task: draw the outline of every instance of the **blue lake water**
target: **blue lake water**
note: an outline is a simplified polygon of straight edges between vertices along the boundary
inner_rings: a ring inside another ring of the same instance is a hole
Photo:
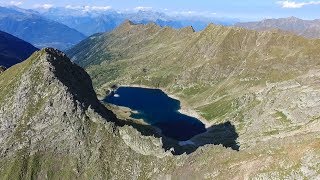
[[[197,119],[178,112],[180,109],[180,101],[175,99],[171,98],[167,95],[161,90],[157,89],[152,89],[132,87],[119,87],[116,91],[112,93],[104,99],[104,102],[116,105],[130,108],[130,109],[139,112],[137,113],[131,114],[131,118],[142,119],[149,124],[158,128],[161,129],[163,135],[170,137],[177,140],[182,141],[188,140],[194,136],[202,133],[206,131],[205,125]]]

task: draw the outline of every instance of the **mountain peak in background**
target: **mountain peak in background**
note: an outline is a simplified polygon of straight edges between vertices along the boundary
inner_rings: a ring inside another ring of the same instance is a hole
[[[128,20],[126,20],[117,27],[117,29],[128,29],[133,26],[136,25],[137,25],[137,24],[127,19]]]
[[[293,16],[292,17],[275,19],[267,19],[260,21],[255,22],[239,23],[235,24],[235,26],[238,26],[243,27],[249,29],[261,31],[277,29],[284,31],[287,31],[304,37],[309,38],[315,39],[320,38],[320,21],[316,19],[317,20],[303,20]]]
[[[134,25],[136,24],[131,21],[127,19],[128,20],[126,20],[121,24],[124,25],[131,25],[129,26]]]
[[[39,13],[31,10],[28,10],[13,8],[0,7],[0,30],[4,31],[13,35],[30,43],[39,48],[46,47],[55,47],[64,50],[71,47],[85,38],[86,36],[76,30],[69,27],[65,25],[41,16]]]
[[[111,31],[114,29],[127,19],[135,23],[140,24],[147,24],[153,22],[161,26],[167,26],[179,29],[188,26],[193,26],[196,31],[202,30],[204,28],[211,22],[214,22],[218,24],[231,25],[239,20],[231,18],[227,18],[211,17],[213,18],[187,16],[183,15],[169,15],[165,13],[151,10],[127,11],[116,11],[112,9],[97,12],[93,11],[88,11],[84,12],[81,8],[77,9],[72,9],[60,7],[58,8],[52,8],[48,11],[40,12],[43,16],[56,21],[67,25],[72,28],[76,29],[86,35],[89,36],[96,33],[102,33],[107,31]]]

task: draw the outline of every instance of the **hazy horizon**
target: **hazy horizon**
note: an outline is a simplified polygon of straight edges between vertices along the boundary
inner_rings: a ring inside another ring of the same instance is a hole
[[[167,0],[159,2],[155,0],[95,0],[91,1],[87,0],[71,0],[67,1],[57,0],[20,0],[8,1],[0,0],[0,6],[15,6],[26,9],[48,9],[58,7],[63,7],[73,9],[85,9],[89,11],[92,10],[107,10],[111,9],[123,12],[145,10],[150,10],[165,13],[169,15],[197,16],[210,17],[221,17],[236,18],[242,20],[257,20],[269,18],[277,18],[294,16],[303,19],[318,19],[320,10],[320,1],[305,1],[301,0],[291,1],[268,0],[256,1],[252,0],[240,1],[224,0],[226,1],[206,0],[201,0],[196,2],[192,1],[187,1],[182,3],[177,1],[172,2]]]

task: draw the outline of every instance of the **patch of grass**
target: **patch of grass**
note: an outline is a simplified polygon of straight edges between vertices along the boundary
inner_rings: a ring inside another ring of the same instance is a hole
[[[62,156],[48,152],[38,152],[31,155],[27,149],[22,149],[17,152],[14,157],[9,157],[5,159],[0,160],[1,164],[0,175],[1,179],[5,180],[18,179],[43,179],[45,176],[49,179],[75,179],[76,175],[74,170],[75,168],[75,164],[69,156]]]
[[[227,99],[226,97],[219,100],[208,105],[203,106],[197,109],[201,112],[201,113],[203,117],[209,121],[211,121],[223,117],[229,113],[233,111],[237,108],[233,100]]]
[[[185,97],[192,97],[198,94],[199,94],[203,93],[209,89],[209,87],[204,85],[203,86],[199,85],[195,85],[195,86],[187,88],[184,88],[181,93],[182,93],[182,96]]]
[[[285,114],[281,111],[276,111],[276,113],[274,115],[276,119],[278,119],[281,123],[286,124],[291,123],[291,122]]]
[[[0,90],[1,88],[0,95],[0,104],[4,103],[5,102],[4,100],[9,96],[14,93],[14,89],[17,85],[17,84],[20,80],[23,73],[27,71],[31,66],[37,58],[40,54],[41,56],[41,52],[36,52],[38,53],[35,53],[31,56],[25,61],[14,66],[10,68],[4,72],[0,74]]]
[[[113,65],[102,65],[92,66],[89,68],[87,70],[91,77],[94,87],[99,87],[107,82],[110,82],[120,77],[121,74],[123,74],[125,67],[126,69],[126,64],[116,63],[111,64]]]
[[[30,155],[27,149],[22,149],[18,151],[13,159],[7,162],[6,170],[2,176],[3,179],[36,179],[37,175],[41,168],[41,164],[40,163],[41,159],[39,155],[38,154]]]
[[[263,132],[263,135],[266,136],[274,135],[279,134],[280,131],[276,129],[275,130],[271,130],[266,132]]]
[[[6,173],[4,173],[3,178],[4,179],[25,179],[26,177],[27,172],[28,168],[28,158],[26,155],[26,150],[24,149],[21,150],[16,153],[16,154],[15,158],[9,163],[8,164]]]

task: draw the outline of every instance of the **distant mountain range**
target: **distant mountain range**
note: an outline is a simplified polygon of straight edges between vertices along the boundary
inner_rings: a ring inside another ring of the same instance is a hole
[[[248,29],[262,31],[276,29],[289,32],[309,38],[320,38],[320,20],[304,20],[294,17],[275,19],[267,19],[262,21],[238,23],[240,20],[234,18],[202,17],[179,15],[172,16],[165,13],[147,10],[142,10],[134,12],[121,12],[110,9],[104,10],[88,10],[84,8],[73,8],[61,7],[46,9],[41,9],[27,10],[14,7],[0,7],[0,30],[4,31],[20,38],[30,43],[39,48],[46,47],[54,47],[62,50],[66,50],[72,47],[88,36],[98,33],[109,32],[113,30],[126,20],[129,20],[137,24],[146,24],[153,22],[162,27],[168,26],[177,29],[189,26],[192,26],[195,31],[202,31],[208,24],[213,23],[219,25],[242,27]]]
[[[76,44],[86,37],[86,36],[76,30],[69,27],[63,24],[45,18],[38,13],[34,11],[30,10],[26,10],[13,7],[8,8],[6,7],[0,7],[0,30],[4,31],[13,35],[30,43],[39,48],[46,47],[54,47],[60,49],[66,49]]]
[[[0,31],[0,66],[4,66],[7,68],[11,67],[11,66],[21,62],[26,59],[34,52],[38,49],[33,46],[30,44],[22,40],[7,33]]]
[[[320,38],[320,19],[312,20],[304,20],[294,17],[288,17],[290,18],[271,19],[267,19],[260,21],[255,22],[237,23],[235,26],[247,28],[248,29],[261,31],[268,30],[278,29],[283,31],[287,31],[293,33],[297,35],[303,36],[307,38]]]
[[[199,31],[205,28],[209,23],[213,23],[223,25],[232,25],[239,21],[239,20],[231,18],[211,18],[199,17],[179,16],[173,17],[161,12],[149,11],[125,12],[118,12],[113,10],[97,11],[86,11],[82,9],[56,8],[51,8],[50,10],[44,11],[39,10],[42,15],[47,18],[67,25],[68,26],[75,29],[84,34],[88,36],[92,35],[92,34],[110,31],[114,29],[127,19],[135,23],[140,23],[145,24],[153,22],[161,26],[167,26],[175,28],[181,28],[187,26],[193,26],[195,30]]]
[[[32,44],[38,48],[48,47],[52,47],[64,50],[68,49],[75,45],[88,36],[98,33],[111,31],[128,19],[135,23],[146,24],[153,22],[161,26],[167,26],[175,28],[180,28],[188,26],[192,26],[197,31],[204,29],[208,24],[212,22],[223,25],[233,25],[239,20],[230,18],[213,18],[181,16],[170,16],[164,13],[152,11],[122,12],[111,10],[99,10],[87,11],[83,9],[61,8],[51,8],[47,10],[39,9],[30,10],[18,8],[19,7],[0,7],[0,30],[6,32]]]

